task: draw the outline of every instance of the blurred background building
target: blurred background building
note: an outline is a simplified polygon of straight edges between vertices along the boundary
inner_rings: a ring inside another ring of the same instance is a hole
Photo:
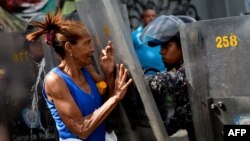
[[[131,27],[133,29],[137,27],[140,23],[140,17],[145,7],[149,7],[155,9],[158,15],[166,14],[167,15],[171,14],[176,15],[188,15],[193,17],[197,20],[201,20],[234,16],[238,16],[244,14],[248,14],[250,9],[250,0],[196,0],[119,0],[127,5]],[[10,31],[6,26],[12,27],[14,31],[20,29],[23,25],[23,21],[27,21],[31,17],[40,13],[46,13],[54,10],[58,8],[62,9],[63,14],[68,14],[72,13],[75,9],[75,0],[0,0],[0,29],[3,31]]]

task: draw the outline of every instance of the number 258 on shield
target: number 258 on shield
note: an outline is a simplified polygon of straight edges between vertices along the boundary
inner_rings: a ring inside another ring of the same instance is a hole
[[[216,40],[216,47],[219,48],[224,48],[233,47],[237,47],[238,45],[238,40],[237,36],[232,33],[229,35],[221,36],[217,36],[215,40]]]

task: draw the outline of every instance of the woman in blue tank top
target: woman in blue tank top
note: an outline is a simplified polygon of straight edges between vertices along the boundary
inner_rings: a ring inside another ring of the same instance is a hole
[[[125,94],[128,86],[132,81],[130,78],[127,82],[127,71],[122,64],[116,66],[117,70],[117,74],[116,77],[113,76],[114,62],[113,48],[111,42],[108,45],[102,52],[100,59],[100,64],[103,70],[108,85],[110,97],[103,105],[102,102],[101,97],[95,82],[100,77],[91,68],[87,69],[91,63],[92,54],[94,50],[91,44],[91,37],[87,30],[80,22],[74,21],[64,20],[59,12],[46,15],[44,22],[34,22],[31,24],[39,29],[27,35],[26,38],[30,41],[34,40],[43,35],[47,44],[54,49],[59,56],[61,61],[59,65],[48,73],[45,79],[42,93],[45,99],[53,117],[54,118],[59,135],[61,141],[66,140],[105,141],[105,128],[103,122],[107,116],[108,116]]]

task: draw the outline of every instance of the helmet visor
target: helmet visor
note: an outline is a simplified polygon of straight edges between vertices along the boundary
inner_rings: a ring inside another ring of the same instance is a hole
[[[182,20],[177,17],[173,16],[167,16],[163,15],[157,18],[146,26],[140,36],[140,41],[141,39],[142,43],[151,47],[154,47],[162,44],[166,42],[174,36],[179,32],[179,24],[183,23]]]

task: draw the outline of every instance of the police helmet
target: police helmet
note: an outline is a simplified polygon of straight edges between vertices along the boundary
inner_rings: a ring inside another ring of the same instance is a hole
[[[151,47],[155,47],[163,44],[170,40],[171,38],[175,36],[179,36],[179,27],[181,24],[195,22],[196,20],[191,17],[187,16],[175,16],[171,15],[167,16],[165,15],[161,15],[163,16],[160,16],[146,26],[139,37],[143,44],[147,45]]]

